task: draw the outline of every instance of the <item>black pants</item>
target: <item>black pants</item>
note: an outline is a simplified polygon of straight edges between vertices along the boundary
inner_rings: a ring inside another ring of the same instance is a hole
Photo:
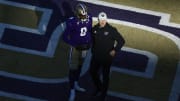
[[[109,85],[109,81],[110,67],[112,63],[112,60],[103,62],[100,62],[96,60],[92,57],[90,67],[90,72],[93,82],[96,87],[98,91],[101,91],[101,95],[100,95],[104,101],[106,94],[107,96],[107,92]],[[102,75],[102,79],[100,78]]]
[[[87,54],[87,51],[89,50],[78,50],[73,47],[70,48],[69,59],[69,70],[70,68],[69,73],[69,77],[70,89],[73,89],[74,87],[75,80],[76,81],[78,81],[80,76],[81,71],[84,60]]]

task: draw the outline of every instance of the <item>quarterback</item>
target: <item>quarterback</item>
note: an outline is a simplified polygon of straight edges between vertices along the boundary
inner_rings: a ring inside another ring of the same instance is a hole
[[[82,91],[82,92],[86,90],[82,88],[78,85],[78,81],[80,74],[81,70],[84,59],[86,57],[87,51],[90,48],[91,44],[91,37],[92,21],[92,17],[88,14],[87,9],[87,7],[83,4],[80,3],[76,5],[75,10],[75,17],[70,17],[66,22],[66,29],[64,33],[63,34],[63,39],[69,46],[70,44],[69,61],[69,76],[70,92],[69,101],[74,101],[75,97],[75,90]]]

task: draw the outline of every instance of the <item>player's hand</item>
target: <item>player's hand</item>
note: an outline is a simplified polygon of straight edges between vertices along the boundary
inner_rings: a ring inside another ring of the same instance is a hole
[[[110,54],[113,58],[115,56],[116,52],[117,51],[113,50],[111,52],[110,50]]]

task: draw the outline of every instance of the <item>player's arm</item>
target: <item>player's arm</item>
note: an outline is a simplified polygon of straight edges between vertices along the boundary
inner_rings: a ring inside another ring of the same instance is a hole
[[[65,27],[66,25],[65,30],[63,34],[63,40],[67,43],[69,43],[67,44],[71,43],[71,31],[72,27],[69,21],[66,21],[65,25]]]

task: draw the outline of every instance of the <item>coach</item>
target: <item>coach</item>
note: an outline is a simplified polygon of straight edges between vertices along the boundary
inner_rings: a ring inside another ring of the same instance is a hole
[[[109,77],[110,69],[113,59],[117,52],[121,49],[125,42],[123,38],[117,30],[117,29],[111,26],[107,21],[107,14],[103,12],[100,12],[98,16],[98,24],[95,25],[92,30],[92,38],[93,42],[92,47],[92,54],[90,66],[90,73],[92,77],[93,82],[96,87],[96,89],[93,95],[98,96],[99,96],[100,100],[100,101],[104,101],[106,96],[109,84]],[[102,79],[100,79],[100,75],[102,75]],[[99,70],[102,70],[100,73]],[[103,74],[98,74],[101,73]]]

